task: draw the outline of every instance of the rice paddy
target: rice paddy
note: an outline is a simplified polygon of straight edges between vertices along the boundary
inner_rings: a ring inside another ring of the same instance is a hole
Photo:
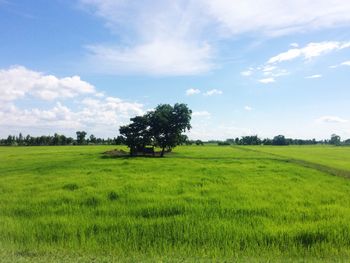
[[[107,262],[162,261],[171,262],[216,261],[258,262],[295,261],[350,261],[350,180],[345,176],[337,176],[332,171],[350,172],[350,148],[310,146],[300,147],[224,147],[207,145],[203,146],[180,146],[164,158],[144,158],[110,157],[102,153],[117,147],[105,146],[11,147],[0,147],[0,250],[1,262]]]

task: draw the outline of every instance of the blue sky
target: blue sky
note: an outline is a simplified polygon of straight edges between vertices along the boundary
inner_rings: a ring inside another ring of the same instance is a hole
[[[137,114],[141,114],[161,103],[185,102],[193,111],[192,130],[188,136],[195,139],[222,139],[254,134],[265,138],[280,134],[297,138],[329,138],[333,132],[350,139],[350,2],[342,0],[300,0],[288,1],[273,0],[247,1],[223,0],[162,1],[88,0],[35,0],[0,0],[0,136],[22,133],[35,135],[61,133],[73,136],[76,130],[84,130],[97,136],[114,137],[117,133],[119,125],[127,123],[129,118]]]

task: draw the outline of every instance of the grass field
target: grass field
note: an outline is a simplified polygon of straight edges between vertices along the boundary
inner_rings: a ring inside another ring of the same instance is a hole
[[[104,156],[102,152],[116,148],[112,146],[63,146],[59,147],[0,147],[0,262],[59,262],[164,261],[176,262],[211,261],[273,262],[300,261],[350,261],[350,180],[344,176],[334,176],[334,171],[350,172],[350,148],[309,146],[301,147],[249,147],[185,146],[176,148],[174,152],[165,158],[111,158]]]
[[[343,170],[350,171],[350,147],[341,147],[319,146],[290,146],[286,147],[264,146],[255,146],[251,148],[256,150],[279,155],[289,158],[300,159],[310,162],[319,164]]]

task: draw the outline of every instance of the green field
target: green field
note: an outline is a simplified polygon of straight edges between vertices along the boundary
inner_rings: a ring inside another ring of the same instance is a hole
[[[285,147],[265,146],[255,146],[250,148],[258,151],[262,151],[268,153],[276,154],[285,157],[304,160],[309,162],[316,163],[341,170],[350,171],[350,147],[340,147],[318,146],[289,146]]]
[[[300,261],[350,261],[350,180],[347,176],[350,172],[350,148],[313,146],[297,147],[252,147],[186,146],[178,147],[165,158],[112,158],[101,154],[116,147],[110,146],[54,146],[48,147],[0,147],[0,262],[57,262],[164,261],[176,262],[211,261],[273,262]]]

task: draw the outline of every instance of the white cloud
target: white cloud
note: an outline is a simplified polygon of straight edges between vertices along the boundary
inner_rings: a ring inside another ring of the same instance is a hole
[[[34,129],[51,128],[60,130],[62,129],[79,128],[82,126],[77,117],[70,109],[63,105],[58,101],[53,108],[44,110],[36,108],[28,109],[21,109],[17,107],[13,104],[7,108],[0,108],[0,112],[3,116],[0,120],[0,125],[5,131],[7,127],[14,127],[18,130],[15,132],[20,132],[22,128],[26,127]]]
[[[269,59],[267,63],[270,64],[293,60],[300,57],[307,60],[316,57],[329,53],[329,52],[339,50],[350,47],[350,42],[346,42],[328,41],[329,42],[310,43],[305,46],[306,47],[300,48],[296,48],[290,49],[287,51],[279,54]]]
[[[252,111],[253,109],[253,108],[249,106],[245,106],[244,109],[247,111]]]
[[[346,62],[342,62],[341,65],[344,66],[350,66],[350,61],[344,61]]]
[[[216,89],[211,89],[213,90],[210,90],[205,93],[204,92],[204,96],[207,96],[220,95],[224,93],[220,90]]]
[[[123,101],[122,99],[114,97],[107,97],[103,100],[89,99],[84,99],[82,102],[83,108],[77,113],[81,116],[80,118],[81,122],[86,125],[94,125],[107,126],[111,125],[114,129],[118,129],[118,126],[124,121],[135,115],[140,115],[144,113],[142,104]]]
[[[324,28],[329,28],[341,25],[346,25],[350,24],[350,2],[342,0],[321,0],[317,1],[309,0],[295,0],[291,1],[269,0],[257,1],[253,0],[237,1],[225,0],[203,0],[202,2],[206,3],[207,11],[224,29],[232,34],[253,33],[262,33],[266,35],[283,35],[295,32],[304,32]]]
[[[292,1],[266,0],[262,0],[258,2],[254,0],[238,1],[232,2],[232,0],[199,0],[190,2],[178,0],[165,0],[161,1],[147,0],[137,3],[121,0],[80,0],[81,3],[96,15],[105,19],[107,26],[116,31],[117,26],[128,24],[134,28],[142,27],[138,30],[143,30],[150,29],[152,35],[155,31],[163,26],[163,30],[169,29],[176,34],[181,31],[181,27],[188,31],[190,26],[200,29],[206,25],[219,24],[221,30],[235,34],[240,34],[250,32],[261,32],[267,34],[278,35],[296,32],[303,32],[323,28],[328,28],[350,24],[350,5],[348,1],[340,0],[320,0],[316,2],[312,0],[296,0]]]
[[[262,75],[276,78],[278,77],[285,76],[290,74],[290,72],[284,69],[282,69],[276,68],[275,70],[271,71],[266,71],[262,73],[264,74]]]
[[[291,72],[285,69],[279,67],[278,63],[293,60],[297,58],[302,58],[306,60],[326,54],[330,52],[339,50],[350,47],[350,42],[325,41],[327,42],[310,43],[303,47],[299,48],[293,48],[279,54],[269,59],[266,63],[260,66],[255,69],[263,76],[258,82],[266,84],[275,82],[278,77],[289,75]],[[316,74],[304,78],[311,79],[321,78],[323,76],[320,74]],[[332,66],[331,68],[339,67],[337,66]]]
[[[291,49],[287,51],[277,55],[269,59],[268,63],[273,63],[286,61],[294,59],[298,57],[302,54],[300,49]]]
[[[270,58],[263,66],[257,67],[261,72],[265,78],[259,80],[259,82],[264,83],[268,83],[275,82],[275,78],[282,76],[288,75],[291,73],[284,69],[277,67],[278,63],[295,60],[295,59],[300,58],[307,60],[332,52],[344,49],[350,47],[350,42],[324,41],[326,42],[310,43],[303,47],[297,47],[297,45],[293,45],[293,48],[279,54]],[[323,75],[317,74],[310,76],[305,77],[309,79],[321,78]],[[330,68],[335,68],[339,66],[337,65],[335,66],[330,66]]]
[[[260,79],[259,82],[265,84],[271,83],[275,82],[275,79],[271,77],[272,78],[268,78]]]
[[[210,71],[216,68],[215,54],[220,47],[220,41],[234,37],[239,34],[260,34],[272,36],[342,26],[350,24],[350,2],[342,0],[322,0],[318,1],[306,0],[284,1],[283,3],[279,0],[262,0],[258,2],[251,0],[242,1],[222,0],[213,1],[209,0],[196,0],[192,1],[174,0],[155,1],[151,0],[140,1],[110,0],[80,0],[81,5],[92,14],[100,18],[115,37],[115,44],[97,43],[88,46],[90,65],[94,70],[114,74],[182,75],[189,75],[198,74]],[[290,51],[286,56],[294,58],[300,56],[297,43],[291,43],[292,47],[298,50]],[[243,76],[251,74],[246,71]]]
[[[29,133],[38,130],[42,133],[48,133],[59,132],[72,134],[79,129],[86,129],[87,132],[96,132],[101,136],[115,136],[120,125],[127,123],[130,117],[144,113],[142,104],[127,102],[117,98],[108,97],[102,100],[86,98],[80,103],[78,109],[73,109],[66,106],[58,101],[54,107],[46,109],[30,108],[23,109],[19,108],[13,104],[9,105],[6,108],[0,107],[0,127],[3,132],[12,130],[16,133],[25,131]]]
[[[275,66],[272,66],[268,64],[258,68],[261,72],[264,77],[266,77],[262,80],[266,81],[270,81],[267,79],[274,79],[275,81],[275,78],[288,75],[290,74],[290,72],[284,69],[279,68]]]
[[[3,133],[14,133],[23,132],[40,134],[57,132],[74,134],[75,130],[84,128],[89,132],[96,132],[101,136],[113,136],[117,134],[118,127],[127,121],[132,116],[143,114],[143,105],[139,103],[125,101],[119,98],[106,96],[101,92],[96,92],[94,86],[82,80],[77,76],[61,78],[30,70],[20,66],[16,66],[9,69],[0,70],[0,130],[1,136],[7,136]],[[27,106],[25,107],[20,107],[21,103],[20,99],[26,99],[29,105],[44,105],[40,107]],[[48,103],[41,103],[48,100],[55,106],[44,106]]]
[[[249,69],[250,70],[243,71],[242,70],[241,75],[247,77],[252,75],[253,74],[253,70]]]
[[[291,47],[298,48],[299,46],[299,44],[297,43],[291,43],[290,45]]]
[[[0,70],[0,91],[1,93],[0,100],[5,101],[12,101],[27,95],[35,96],[44,100],[51,100],[59,98],[72,98],[84,94],[90,94],[95,93],[95,89],[93,85],[81,80],[79,76],[76,76],[61,78],[51,75],[46,75],[40,72],[29,70],[22,66],[15,66],[8,69],[4,69]]]
[[[337,116],[323,116],[316,120],[316,122],[321,123],[345,123],[349,121],[344,119],[343,119]]]
[[[278,68],[276,66],[266,65],[262,68],[263,73],[264,72],[270,72]]]
[[[192,89],[187,89],[186,91],[186,95],[189,96],[196,95],[194,94],[199,94],[201,91],[198,89],[190,88]]]
[[[320,78],[323,76],[320,74],[314,74],[316,75],[312,75],[305,77],[308,79],[313,79]]]
[[[106,95],[102,92],[98,92],[94,94],[96,95],[95,96],[99,98],[102,98]]]
[[[329,66],[329,68],[333,69],[343,66],[350,66],[350,61],[345,61],[339,64],[335,65],[333,65]]]
[[[96,0],[80,0],[84,7],[97,16],[102,18],[112,33],[119,36],[116,40],[117,45],[109,45],[101,43],[88,46],[90,65],[96,70],[113,74],[135,74],[158,75],[189,75],[200,74],[212,70],[215,66],[212,61],[213,49],[205,38],[200,37],[202,26],[199,11],[196,5],[187,2],[166,0],[157,2],[149,1],[138,2],[107,0],[102,1]]]
[[[207,111],[194,111],[192,114],[193,117],[204,117],[208,118],[212,115]]]
[[[100,65],[98,70],[114,74],[136,74],[159,75],[189,75],[200,74],[209,71],[214,68],[214,64],[210,63],[211,57],[211,48],[207,43],[197,44],[180,40],[162,39],[158,39],[150,42],[143,43],[135,46],[123,48],[121,47],[114,47],[102,45],[96,46],[89,46],[88,49],[90,51],[89,58],[92,64]]]

